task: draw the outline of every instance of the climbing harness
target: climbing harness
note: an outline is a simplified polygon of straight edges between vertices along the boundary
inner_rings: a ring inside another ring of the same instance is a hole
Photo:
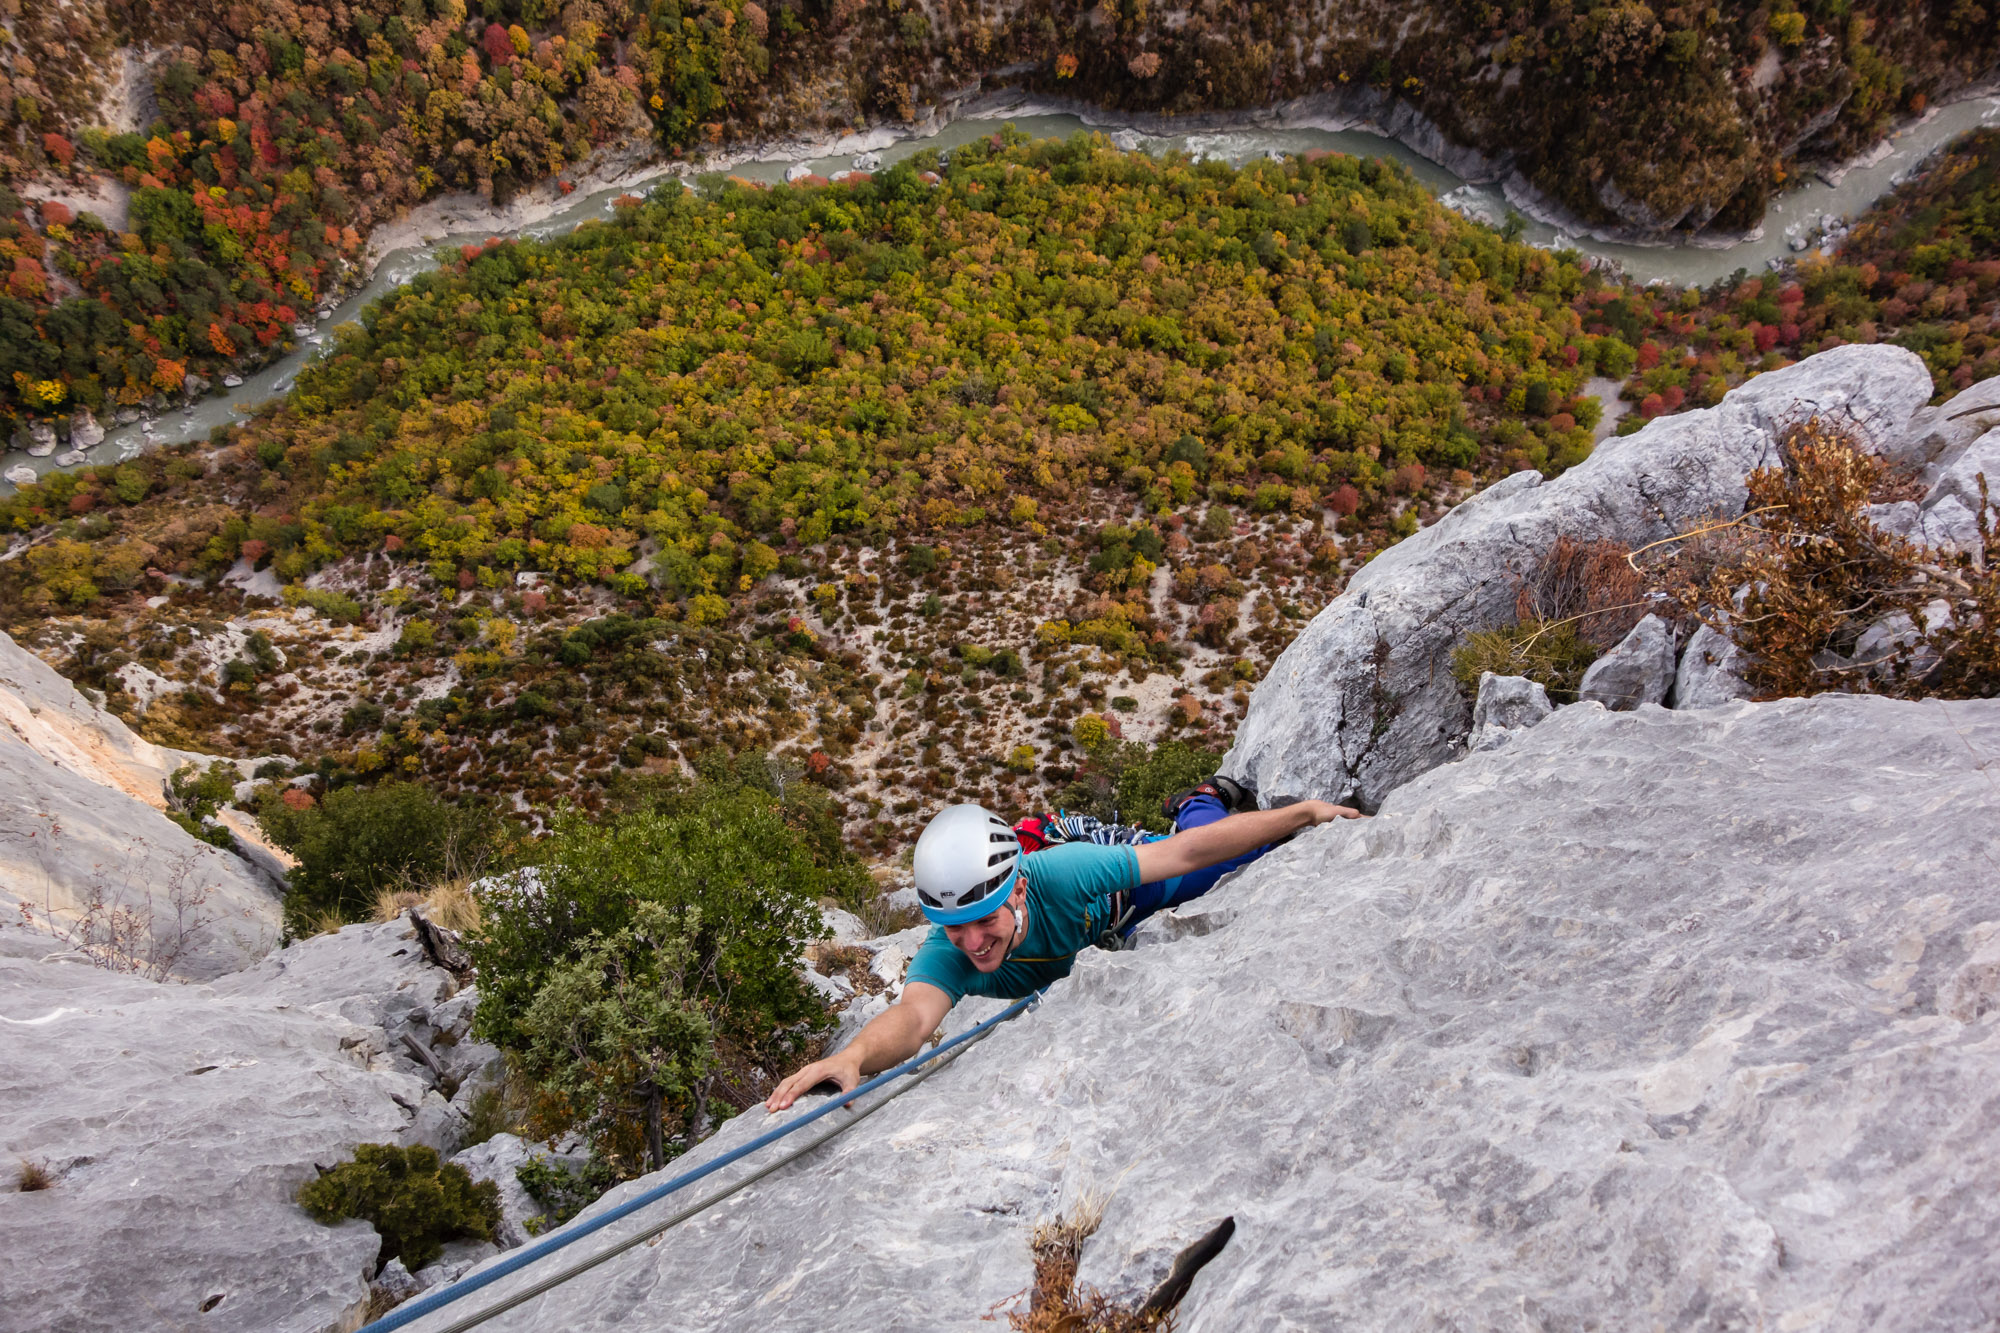
[[[869,1092],[929,1064],[909,1082],[808,1143],[744,1178],[650,1227],[515,1294],[443,1328],[437,1333],[462,1333],[695,1216],[765,1176],[806,1155],[921,1083],[998,1026],[1038,1004],[1044,992],[1039,991],[1012,1004],[995,1016],[837,1097],[805,1114],[659,1186],[646,1191],[585,1222],[577,1223],[431,1294],[415,1298],[361,1329],[357,1333],[390,1333],[432,1313],[650,1205],[858,1100]]]

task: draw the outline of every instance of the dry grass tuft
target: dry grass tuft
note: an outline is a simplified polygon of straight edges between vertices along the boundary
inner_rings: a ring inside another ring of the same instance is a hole
[[[1100,1224],[1109,1198],[1089,1194],[1066,1216],[1037,1225],[1030,1244],[1035,1262],[1035,1280],[1028,1296],[1028,1309],[1008,1313],[1009,1328],[1024,1333],[1171,1333],[1174,1315],[1137,1312],[1114,1303],[1095,1288],[1078,1289],[1075,1281],[1083,1244]]]
[[[18,1181],[19,1192],[37,1192],[51,1189],[55,1182],[55,1177],[46,1164],[23,1158],[20,1162]]]
[[[469,878],[462,876],[421,889],[384,887],[376,895],[373,919],[380,923],[403,918],[411,907],[420,907],[431,922],[446,929],[463,934],[477,929],[481,923],[481,909],[476,897],[471,891]]]
[[[303,937],[307,938],[336,933],[346,925],[351,924],[337,908],[328,908],[311,917],[307,922]]]

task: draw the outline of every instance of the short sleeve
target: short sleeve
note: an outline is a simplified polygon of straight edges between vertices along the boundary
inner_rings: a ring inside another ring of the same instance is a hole
[[[924,940],[906,971],[905,984],[919,981],[945,991],[954,1005],[967,993],[973,977],[977,976],[977,970],[961,951],[952,944],[941,928],[934,926]]]

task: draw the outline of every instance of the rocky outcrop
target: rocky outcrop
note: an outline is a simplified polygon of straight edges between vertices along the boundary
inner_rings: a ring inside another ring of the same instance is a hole
[[[11,922],[21,904],[40,916],[51,910],[71,922],[96,903],[133,912],[132,950],[171,961],[174,973],[201,980],[240,968],[269,950],[280,934],[279,886],[244,860],[190,836],[163,814],[165,778],[183,763],[209,764],[212,757],[152,745],[84,696],[39,658],[0,633],[0,849],[0,909]]]
[[[1648,614],[1614,647],[1590,665],[1580,683],[1577,696],[1581,701],[1596,702],[1615,711],[1628,711],[1643,704],[1663,704],[1674,684],[1677,664],[1676,647],[1672,628],[1657,615]]]
[[[47,961],[37,937],[18,929],[0,933],[0,1179],[23,1159],[48,1166],[55,1183],[37,1193],[0,1193],[0,1246],[15,1258],[0,1271],[0,1330],[11,1333],[167,1328],[303,1333],[355,1328],[366,1308],[379,1238],[362,1222],[328,1227],[311,1220],[293,1201],[300,1185],[363,1142],[414,1141],[424,1133],[424,1108],[443,1105],[438,1077],[405,1039],[414,1036],[442,1054],[471,1015],[450,975],[426,961],[408,922],[390,922],[302,941],[210,986],[155,983],[71,961]]]
[[[1475,701],[1472,729],[1467,744],[1471,751],[1492,749],[1504,744],[1519,732],[1537,724],[1554,711],[1544,686],[1538,682],[1520,676],[1498,676],[1488,672],[1482,674]]]
[[[1728,636],[1704,624],[1696,628],[1681,653],[1674,682],[1674,707],[1678,709],[1708,708],[1747,698],[1751,691],[1743,676],[1746,655]]]
[[[1177,1250],[1230,1214],[1236,1239],[1195,1282],[1178,1326],[1190,1333],[1256,1328],[1584,1328],[1911,1330],[1980,1325],[2000,1207],[2000,887],[1990,862],[2000,823],[1985,762],[2000,751],[2000,705],[1827,696],[1699,711],[1563,709],[1499,749],[1440,767],[1395,791],[1376,820],[1311,830],[1179,914],[1150,922],[1133,953],[1088,953],[1042,1005],[826,1148],[718,1208],[485,1326],[492,1329],[822,1328],[980,1328],[1030,1283],[1032,1226],[1097,1191],[1111,1195],[1102,1229],[1083,1246],[1082,1280],[1133,1297],[1161,1278]],[[753,1109],[673,1169],[733,1147],[774,1123]],[[993,1009],[969,1003],[950,1022],[956,1031]],[[701,1188],[764,1164],[754,1156]]]
[[[1820,413],[1840,419],[1877,448],[1894,445],[1932,390],[1928,372],[1914,354],[1892,347],[1850,345],[1760,377],[1731,392],[1718,407],[1656,420],[1634,435],[1605,441],[1585,463],[1548,482],[1535,472],[1517,473],[1456,507],[1434,524],[1372,559],[1278,659],[1257,691],[1223,769],[1257,787],[1264,796],[1315,796],[1376,806],[1389,791],[1457,753],[1469,729],[1469,704],[1451,673],[1451,652],[1471,632],[1514,624],[1517,589],[1559,537],[1614,540],[1635,548],[1671,535],[1708,516],[1740,514],[1747,496],[1744,478],[1774,460],[1782,427]]]
[[[1986,478],[1990,526],[2000,526],[2000,380],[1988,379],[1975,384],[1940,406],[1923,408],[1885,451],[1891,460],[1915,472],[1926,489],[1925,499],[1873,507],[1877,523],[1922,544],[1971,551],[1979,550],[1980,477]]]

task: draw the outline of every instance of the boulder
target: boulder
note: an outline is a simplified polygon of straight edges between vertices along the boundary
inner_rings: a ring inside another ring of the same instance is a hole
[[[421,1293],[424,1287],[410,1272],[400,1258],[391,1258],[370,1285],[371,1301],[369,1315],[374,1318]]]
[[[1777,461],[1777,437],[1783,426],[1820,412],[1837,416],[1873,445],[1897,438],[1932,390],[1922,360],[1904,349],[1872,345],[1839,347],[1735,388],[1716,408],[1659,418],[1634,435],[1605,440],[1587,461],[1550,482],[1530,471],[1506,478],[1370,561],[1281,655],[1257,690],[1223,770],[1256,786],[1267,801],[1280,796],[1339,798],[1373,809],[1390,790],[1451,757],[1470,729],[1470,707],[1449,670],[1452,651],[1472,632],[1513,624],[1517,590],[1561,534],[1583,541],[1604,538],[1635,547],[1668,537],[1701,519],[1742,512],[1748,472]]]
[[[1990,498],[1989,525],[2000,526],[2000,380],[1989,378],[1973,385],[1938,407],[1925,407],[1884,447],[1887,457],[1918,474],[1927,490],[1914,525],[1899,513],[1881,524],[1925,545],[1956,551],[1979,551],[1979,476],[1986,476]],[[1874,506],[1871,517],[1888,507]]]
[[[2000,424],[2000,379],[1988,378],[1972,385],[1940,406],[1921,408],[1911,416],[1906,426],[1885,441],[1881,452],[1891,462],[1910,470],[1929,470],[1962,451],[1974,440]]]
[[[511,1249],[527,1243],[531,1236],[526,1223],[545,1217],[545,1211],[521,1185],[516,1174],[518,1168],[532,1161],[555,1158],[572,1169],[581,1169],[587,1159],[582,1155],[559,1157],[545,1148],[527,1142],[511,1134],[500,1133],[481,1143],[460,1151],[449,1160],[465,1169],[474,1181],[494,1181],[499,1191],[502,1220],[496,1239],[502,1248]]]
[[[1474,706],[1472,729],[1467,741],[1468,749],[1474,752],[1498,748],[1519,732],[1535,725],[1553,711],[1544,685],[1525,677],[1496,675],[1486,671],[1481,677]]]
[[[1752,692],[1742,674],[1747,655],[1728,636],[1704,624],[1698,626],[1681,652],[1673,689],[1673,708],[1682,710],[1714,707],[1749,697]]]
[[[1616,646],[1593,662],[1583,676],[1578,693],[1580,702],[1596,702],[1614,711],[1628,711],[1644,704],[1663,704],[1675,680],[1676,658],[1672,629],[1656,615],[1648,614]]]
[[[104,427],[98,422],[89,408],[80,406],[72,416],[70,424],[70,442],[73,450],[87,450],[101,444],[106,434]]]
[[[9,467],[0,475],[9,483],[17,487],[35,484],[39,475],[33,467],[27,464],[16,464]]]
[[[1304,833],[1208,895],[1205,931],[1149,922],[1135,951],[1086,954],[1040,1005],[819,1151],[682,1226],[483,1326],[492,1333],[556,1328],[812,1330],[826,1326],[971,1329],[1024,1299],[1035,1223],[1108,1195],[1102,1228],[1083,1245],[1080,1279],[1128,1300],[1161,1279],[1176,1251],[1231,1214],[1236,1239],[1194,1282],[1176,1327],[1188,1333],[1243,1329],[1787,1329],[1831,1333],[1983,1327],[1993,1307],[1990,1258],[2000,1214],[2000,890],[1990,859],[2000,828],[1986,757],[2000,753],[2000,702],[1911,702],[1837,695],[1689,712],[1564,708],[1501,748],[1438,768],[1395,791],[1373,821],[1338,821]],[[669,1169],[680,1172],[781,1123],[753,1108]],[[759,1153],[703,1182],[706,1192],[769,1164]],[[664,1216],[665,1204],[607,1229],[606,1243]],[[967,1001],[947,1024],[959,1032],[998,1005]],[[497,1300],[547,1272],[534,1267],[480,1294]],[[650,1176],[612,1191],[586,1217],[660,1181]],[[433,1333],[465,1307],[411,1325]]]
[[[53,424],[47,421],[36,420],[30,423],[26,429],[23,447],[31,457],[48,457],[57,451],[57,437]]]
[[[1988,529],[2000,528],[2000,428],[1993,428],[1934,468],[1935,478],[1923,506],[1923,527],[1926,543],[1961,551],[1979,552],[1982,548],[1979,518],[1982,502],[1986,508]],[[1980,496],[1983,478],[1987,493],[1984,502]]]
[[[1938,632],[1950,626],[1954,619],[1950,603],[1943,599],[1935,599],[1922,608],[1922,630],[1910,615],[1899,611],[1884,617],[1870,625],[1857,639],[1852,660],[1857,664],[1868,666],[1874,675],[1887,676],[1892,672],[1894,659],[1898,653],[1918,643],[1923,632]],[[1910,654],[1904,669],[1908,678],[1919,679],[1928,674],[1940,661],[1937,653],[1919,647]]]

